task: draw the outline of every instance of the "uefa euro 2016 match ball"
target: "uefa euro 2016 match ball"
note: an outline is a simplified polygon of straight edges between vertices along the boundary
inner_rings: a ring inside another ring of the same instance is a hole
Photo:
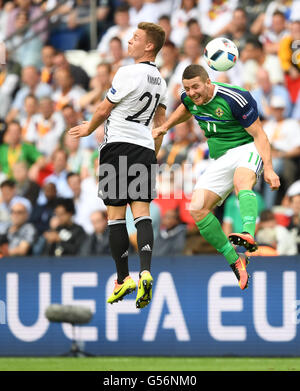
[[[204,52],[204,57],[209,67],[217,71],[226,71],[233,67],[238,59],[239,55],[238,50],[236,46],[232,41],[228,39],[223,37],[219,37],[212,40],[206,45]]]

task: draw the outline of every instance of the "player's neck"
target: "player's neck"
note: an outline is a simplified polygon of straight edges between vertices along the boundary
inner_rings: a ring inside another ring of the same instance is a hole
[[[147,62],[155,62],[155,56],[145,55],[137,59],[135,59],[135,63],[138,64],[136,63]]]
[[[213,83],[212,85],[211,83],[210,88],[207,98],[207,102],[206,100],[205,104],[209,103],[212,99],[214,95],[216,86]]]

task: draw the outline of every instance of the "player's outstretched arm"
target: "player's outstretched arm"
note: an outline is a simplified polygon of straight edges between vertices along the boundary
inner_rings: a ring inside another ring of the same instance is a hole
[[[253,136],[255,145],[259,154],[263,161],[264,167],[264,177],[265,181],[269,184],[272,190],[278,190],[280,184],[280,180],[276,173],[273,171],[271,152],[271,147],[268,139],[262,127],[259,117],[250,127],[246,128],[246,130],[249,134]]]
[[[99,105],[91,120],[92,121],[83,121],[83,123],[70,129],[68,132],[71,135],[75,138],[85,137],[88,136],[104,122],[110,114],[111,110],[114,108],[115,104],[111,103],[108,99],[104,99]]]
[[[180,104],[177,109],[173,112],[166,122],[165,122],[160,126],[152,130],[152,135],[154,139],[156,139],[160,136],[166,134],[168,130],[174,126],[183,122],[187,121],[192,115],[186,108],[184,104]]]
[[[155,113],[153,120],[153,124],[154,128],[157,128],[161,126],[166,120],[166,110],[164,106],[160,105],[159,105]],[[155,153],[157,157],[157,155],[160,149],[164,135],[165,134],[162,134],[159,136],[154,140],[155,144]]]

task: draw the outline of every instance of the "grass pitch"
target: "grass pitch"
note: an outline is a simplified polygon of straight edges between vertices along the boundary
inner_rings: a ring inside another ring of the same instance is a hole
[[[181,357],[105,357],[83,358],[11,358],[13,357],[6,358],[2,357],[0,360],[0,371],[134,371],[175,371],[179,370],[184,371],[300,371],[300,358],[229,358]]]

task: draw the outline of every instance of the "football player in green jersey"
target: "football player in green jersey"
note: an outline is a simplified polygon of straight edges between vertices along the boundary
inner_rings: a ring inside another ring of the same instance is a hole
[[[190,65],[184,70],[183,79],[184,90],[181,95],[182,102],[176,110],[162,126],[152,130],[154,139],[164,134],[172,127],[187,120],[193,116],[197,120],[207,139],[210,156],[213,160],[203,175],[198,179],[193,192],[190,207],[190,212],[202,236],[213,246],[224,255],[236,276],[242,290],[248,286],[248,274],[246,268],[248,260],[246,255],[237,253],[231,243],[244,246],[249,252],[255,251],[257,247],[254,237],[257,214],[257,203],[255,194],[252,190],[260,173],[264,168],[264,178],[273,191],[280,187],[280,181],[272,166],[271,151],[270,144],[259,120],[256,102],[248,91],[239,87],[221,83],[211,82],[205,69],[199,65]],[[232,233],[228,239],[223,231],[219,222],[212,212],[216,205],[220,205],[233,189],[238,197],[243,226],[243,233]]]

